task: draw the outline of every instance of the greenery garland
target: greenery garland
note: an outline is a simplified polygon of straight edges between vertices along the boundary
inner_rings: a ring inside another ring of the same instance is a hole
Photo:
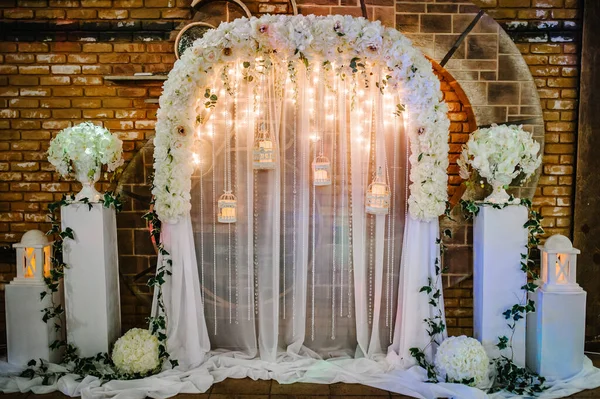
[[[158,292],[160,316],[148,318],[151,333],[156,336],[159,341],[159,367],[145,375],[139,373],[129,374],[117,372],[109,354],[102,352],[90,357],[80,357],[76,346],[69,344],[64,340],[55,340],[50,345],[50,350],[57,350],[65,346],[65,351],[61,363],[64,367],[64,371],[49,371],[48,362],[42,359],[37,360],[33,359],[28,362],[27,367],[19,376],[32,379],[38,377],[42,378],[42,385],[51,385],[66,374],[75,374],[79,376],[95,376],[103,381],[114,380],[127,380],[143,378],[150,374],[158,373],[165,360],[169,360],[172,367],[176,367],[178,363],[175,359],[171,359],[166,348],[166,319],[161,287],[165,282],[164,276],[171,274],[170,267],[173,263],[170,259],[158,268],[156,276],[148,281],[148,286],[157,288]],[[60,201],[54,202],[48,205],[51,228],[46,234],[54,235],[58,238],[52,243],[53,249],[51,260],[52,266],[49,276],[44,278],[46,286],[44,291],[40,293],[40,301],[50,294],[51,304],[42,310],[43,314],[42,320],[46,323],[52,322],[56,331],[63,329],[61,317],[64,313],[64,306],[55,303],[53,294],[59,291],[60,283],[64,276],[64,269],[70,267],[63,261],[63,242],[65,238],[75,239],[75,232],[70,228],[62,229],[55,213],[59,208],[76,202],[73,194],[63,196]],[[117,212],[122,211],[122,204],[119,197],[112,192],[106,192],[100,202],[106,208],[114,207]],[[160,234],[160,220],[151,220],[151,236],[158,242]],[[87,198],[83,198],[80,202],[87,205],[90,211],[94,205]],[[164,259],[168,257],[168,252],[159,246],[160,252]],[[149,220],[147,213],[143,218]]]
[[[535,396],[548,388],[544,384],[546,379],[526,368],[516,365],[513,360],[512,344],[517,322],[525,317],[527,313],[535,311],[535,304],[533,300],[528,299],[528,293],[536,290],[538,286],[535,282],[540,276],[534,269],[535,263],[531,258],[531,252],[540,242],[540,236],[545,232],[540,222],[543,218],[540,213],[532,209],[531,199],[521,199],[520,203],[528,209],[528,221],[522,226],[528,230],[528,239],[525,252],[521,254],[521,269],[527,276],[529,281],[520,288],[524,291],[523,299],[505,311],[503,315],[506,320],[511,331],[510,337],[504,336],[498,337],[498,350],[510,349],[511,353],[510,357],[502,355],[492,361],[496,374],[493,385],[488,392],[505,391],[519,395]],[[429,303],[435,310],[435,315],[423,321],[428,325],[427,331],[431,339],[429,345],[437,343],[436,336],[445,330],[440,316],[442,311],[438,299],[440,295],[436,290],[437,280],[445,270],[439,263],[439,257],[436,257],[436,285],[432,285],[431,278],[428,285],[421,288],[420,291],[429,294]],[[420,366],[427,370],[428,382],[435,383],[439,381],[434,364],[426,359],[425,349],[411,348],[410,352]],[[481,204],[490,205],[496,209],[502,209],[510,204],[515,198],[511,196],[508,204],[497,204],[477,203],[471,200],[460,200],[461,211],[467,220],[472,220],[479,212]],[[440,257],[446,249],[441,239],[437,239],[436,244],[440,245]],[[451,231],[445,230],[443,235],[451,237]],[[449,218],[449,210],[444,214]],[[469,380],[459,382],[468,384]]]

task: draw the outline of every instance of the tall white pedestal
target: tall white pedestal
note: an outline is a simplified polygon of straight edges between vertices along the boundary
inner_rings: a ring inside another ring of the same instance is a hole
[[[507,350],[500,351],[496,346],[499,336],[511,337],[511,332],[502,313],[524,299],[524,291],[520,288],[527,282],[525,273],[521,269],[521,253],[526,252],[527,230],[523,227],[527,220],[527,210],[525,206],[511,205],[501,209],[495,209],[491,206],[483,205],[474,221],[474,337],[481,342],[490,358],[494,358],[500,355],[511,356],[511,352]],[[512,343],[514,362],[520,366],[525,366],[525,319],[517,321]]]
[[[37,360],[42,359],[56,363],[60,362],[62,355],[62,350],[51,350],[49,347],[55,340],[63,340],[64,328],[57,332],[54,327],[55,319],[51,320],[46,324],[42,319],[43,315],[42,310],[52,305],[49,295],[40,301],[40,293],[45,291],[45,285],[8,284],[5,288],[7,339],[7,352],[8,362],[19,366],[23,366],[33,359]],[[62,304],[62,287],[59,287],[59,291],[54,294],[55,304]]]
[[[527,366],[532,370],[545,377],[552,377],[560,379],[568,379],[582,370],[584,360],[586,292],[582,290],[578,292],[546,292],[541,288],[530,294],[530,298],[535,301],[536,311],[527,315]]]
[[[92,209],[88,209],[88,205],[77,203],[61,207],[62,230],[70,227],[74,232],[74,240],[64,239],[64,260],[69,267],[65,271],[65,295],[67,334],[67,341],[79,348],[81,356],[91,356],[101,352],[108,352],[110,347],[120,335],[121,329],[116,217],[114,208],[104,208],[102,204],[93,204]]]

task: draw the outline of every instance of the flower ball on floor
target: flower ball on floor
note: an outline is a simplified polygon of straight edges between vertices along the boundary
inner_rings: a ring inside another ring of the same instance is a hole
[[[442,342],[436,353],[435,362],[436,371],[441,381],[467,384],[467,385],[480,387],[488,382],[489,359],[483,347],[480,342],[472,338],[464,336],[458,337],[451,337]]]
[[[116,341],[112,354],[112,359],[115,366],[119,372],[126,374],[138,374],[142,376],[146,375],[158,369],[160,365],[159,356],[159,342],[156,336],[152,335],[148,330],[136,328],[133,328]]]

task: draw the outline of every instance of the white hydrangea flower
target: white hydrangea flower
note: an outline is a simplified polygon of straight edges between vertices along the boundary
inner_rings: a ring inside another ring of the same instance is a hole
[[[482,387],[486,385],[488,381],[489,365],[489,359],[481,343],[475,339],[462,335],[464,336],[450,337],[444,341],[437,350],[435,360],[435,367],[440,381],[463,383],[469,381],[468,385],[478,387]]]
[[[110,133],[109,130],[89,122],[84,122],[78,125],[64,129],[50,142],[48,153],[48,160],[64,178],[73,172],[73,168],[92,177],[103,165],[107,166],[108,171],[113,171],[123,164],[122,151],[122,141],[115,135]]]
[[[133,328],[115,342],[112,354],[112,360],[119,372],[127,374],[138,374],[145,375],[155,370],[160,366],[159,353],[159,342],[156,336],[152,335],[149,331],[145,329]]]
[[[541,164],[541,157],[538,153],[540,149],[540,144],[534,140],[529,132],[523,130],[522,126],[510,125],[492,125],[492,127],[479,129],[472,134],[464,147],[460,157],[457,162],[460,168],[460,176],[465,179],[469,177],[471,168],[477,170],[479,174],[490,182],[496,181],[506,185],[510,184],[518,175],[523,174],[525,179],[529,178]]]

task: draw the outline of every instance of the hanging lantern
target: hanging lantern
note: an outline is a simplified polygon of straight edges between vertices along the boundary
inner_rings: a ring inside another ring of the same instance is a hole
[[[235,223],[237,220],[236,212],[237,202],[235,195],[232,194],[231,191],[225,191],[225,193],[219,198],[218,203],[218,222],[223,223]]]
[[[543,284],[542,289],[547,292],[550,291],[581,291],[580,287],[576,282],[576,263],[577,255],[581,252],[572,246],[571,242],[566,236],[556,234],[548,238],[544,246],[539,246],[541,253],[541,271]]]
[[[385,181],[380,168],[379,168],[378,172],[372,183],[369,185],[366,196],[366,213],[376,215],[384,215],[388,214],[390,203],[390,196],[391,198],[389,187]]]
[[[42,232],[38,230],[31,230],[24,234],[20,243],[12,244],[17,252],[17,276],[12,283],[21,284],[30,284],[44,285],[44,277],[49,277],[50,273],[51,253],[51,247],[52,243],[49,242],[47,236]]]
[[[331,166],[330,162],[328,158],[321,154],[315,158],[312,164],[313,174],[313,184],[316,186],[320,186],[331,185]]]
[[[254,141],[253,156],[253,165],[254,169],[275,169],[275,159],[274,144],[265,123],[261,123]]]

